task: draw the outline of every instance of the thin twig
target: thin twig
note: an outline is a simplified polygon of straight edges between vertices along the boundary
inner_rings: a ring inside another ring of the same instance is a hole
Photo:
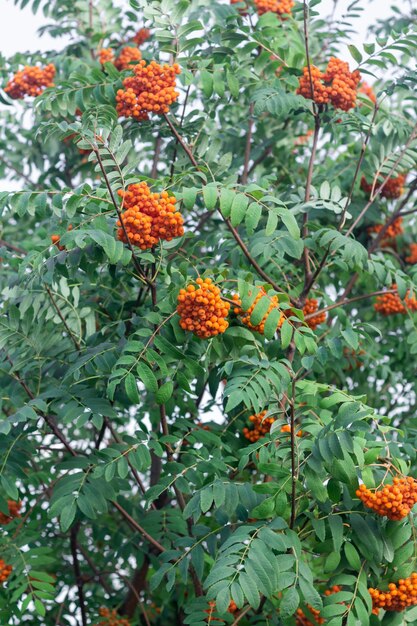
[[[154,179],[156,179],[157,175],[157,170],[160,153],[161,152],[162,138],[160,134],[158,134],[155,141],[154,152],[154,154],[152,166],[150,177]]]
[[[240,181],[242,185],[246,185],[248,180],[249,164],[250,159],[251,147],[253,128],[254,119],[253,118],[254,108],[254,104],[255,103],[251,102],[249,108],[248,130],[247,132],[245,149],[243,170]]]
[[[345,306],[358,301],[362,300],[367,299],[381,295],[392,293],[397,293],[397,289],[391,289],[389,290],[380,290],[370,293],[366,294],[362,294],[349,299],[343,297],[338,301],[329,306],[325,307],[314,313],[304,316],[306,321],[321,314],[342,306]]]
[[[296,472],[296,462],[295,417],[295,387],[296,381],[294,376],[292,383],[292,397],[290,403],[290,435],[291,457],[291,476],[292,480],[291,487],[291,505],[290,528],[293,529],[294,527],[296,515],[296,483],[297,479]]]

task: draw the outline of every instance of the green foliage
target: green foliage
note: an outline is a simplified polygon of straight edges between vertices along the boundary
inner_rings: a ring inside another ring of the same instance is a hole
[[[229,2],[198,0],[54,2],[14,0],[26,17],[30,11],[46,16],[42,31],[58,39],[60,52],[17,54],[1,63],[2,86],[24,65],[55,63],[55,84],[37,97],[16,101],[1,92],[0,175],[4,181],[0,195],[0,520],[0,558],[14,569],[0,588],[0,624],[97,624],[100,607],[114,608],[134,626],[190,625],[295,626],[316,622],[317,610],[327,626],[391,626],[416,622],[416,608],[373,615],[369,586],[382,589],[417,569],[414,512],[398,522],[383,518],[363,506],[355,493],[361,483],[375,489],[400,475],[416,477],[416,313],[417,273],[410,253],[416,241],[417,140],[415,59],[417,44],[414,8],[406,15],[394,7],[392,20],[373,24],[371,40],[358,47],[352,44],[352,28],[363,7],[353,1],[342,18],[325,16],[321,0],[297,4],[286,20]],[[179,64],[178,99],[165,116],[153,114],[143,122],[116,117],[116,92],[133,72],[98,62],[99,49],[110,46],[117,56],[142,26],[152,34],[140,47],[144,60]],[[173,194],[184,221],[184,235],[143,250],[117,235],[129,185],[146,181],[152,192]],[[316,104],[296,93],[307,58],[305,31],[311,63],[321,68],[347,44],[353,63],[373,84],[378,106],[364,93],[348,112]],[[180,326],[176,310],[179,291],[200,278],[211,278],[230,307],[226,332],[202,340]],[[385,289],[405,303],[404,314],[384,316],[372,306]],[[399,198],[377,188],[402,174],[408,174]],[[21,502],[21,516],[9,520],[9,500]],[[401,217],[401,233],[388,231]],[[362,176],[376,193],[365,192]]]

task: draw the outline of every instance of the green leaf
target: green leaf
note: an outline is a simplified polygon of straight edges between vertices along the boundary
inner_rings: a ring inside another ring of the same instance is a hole
[[[167,381],[157,390],[155,398],[156,398],[156,402],[159,404],[165,404],[171,397],[174,389],[174,385],[171,381]]]

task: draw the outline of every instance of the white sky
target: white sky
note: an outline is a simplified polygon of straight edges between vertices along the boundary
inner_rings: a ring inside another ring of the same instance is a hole
[[[41,38],[37,37],[37,29],[47,21],[40,10],[35,17],[28,6],[22,11],[13,4],[11,0],[0,0],[0,50],[6,57],[18,51],[26,51],[45,50],[62,47],[60,40],[55,40],[46,35]],[[364,8],[363,17],[357,21],[358,36],[352,38],[351,44],[359,45],[366,40],[366,32],[369,25],[379,18],[384,18],[391,14],[390,7],[394,2],[389,0],[363,0],[360,4]],[[320,11],[324,17],[329,14],[333,7],[335,0],[323,0],[320,6]],[[353,0],[337,0],[337,15],[343,14],[347,7]],[[395,5],[398,9],[408,9],[414,0],[395,0]],[[128,1],[124,0],[127,7]],[[349,60],[348,54],[345,60]]]

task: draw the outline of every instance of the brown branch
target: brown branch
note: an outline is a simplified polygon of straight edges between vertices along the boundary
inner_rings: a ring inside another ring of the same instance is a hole
[[[50,289],[45,282],[45,288],[52,303],[67,332],[75,347],[78,352],[79,352],[81,348],[79,342],[73,334],[66,321],[59,307],[56,302]]]
[[[343,295],[340,301],[328,306],[323,308],[316,312],[305,316],[305,321],[306,321],[316,316],[342,306],[345,306],[352,303],[362,300],[367,299],[381,295],[386,294],[393,293],[397,293],[397,289],[392,289],[388,290],[379,290],[368,294],[364,294],[353,297],[354,298],[346,299]]]
[[[313,143],[308,169],[305,192],[305,204],[310,200],[312,179],[317,149],[318,140],[321,124],[320,117],[317,113],[315,117],[315,121]],[[305,283],[304,290],[305,290],[310,281],[311,275],[309,251],[305,243],[308,236],[308,215],[307,211],[304,215],[303,224],[303,233],[304,247],[303,254],[305,277]]]
[[[70,543],[73,562],[73,566],[75,581],[77,586],[78,592],[79,606],[81,614],[82,625],[87,626],[87,616],[86,612],[84,592],[83,587],[83,582],[78,558],[77,543],[77,536],[79,528],[79,522],[71,528],[70,537]]]
[[[196,169],[201,170],[190,148],[186,144],[166,113],[163,114],[165,119],[177,141],[177,142],[182,148],[187,155],[190,161]]]
[[[290,435],[291,457],[291,476],[292,480],[291,487],[291,513],[289,527],[293,530],[296,516],[296,483],[297,479],[296,464],[296,446],[295,423],[295,385],[296,381],[294,376],[292,383],[292,397],[290,403]]]
[[[77,541],[76,543],[78,551],[80,552],[85,560],[86,561],[96,577],[103,588],[110,596],[113,590],[109,586],[104,578],[95,565],[90,556],[87,550]]]
[[[156,179],[157,175],[157,170],[158,162],[161,150],[162,140],[162,138],[160,134],[158,134],[155,141],[154,151],[154,155],[151,172],[150,175],[151,178]]]
[[[0,161],[3,162],[6,167],[15,172],[18,176],[24,180],[30,185],[38,189],[42,189],[40,185],[34,182],[23,172],[18,169],[13,165],[7,162],[4,158],[5,157],[0,156]]]

